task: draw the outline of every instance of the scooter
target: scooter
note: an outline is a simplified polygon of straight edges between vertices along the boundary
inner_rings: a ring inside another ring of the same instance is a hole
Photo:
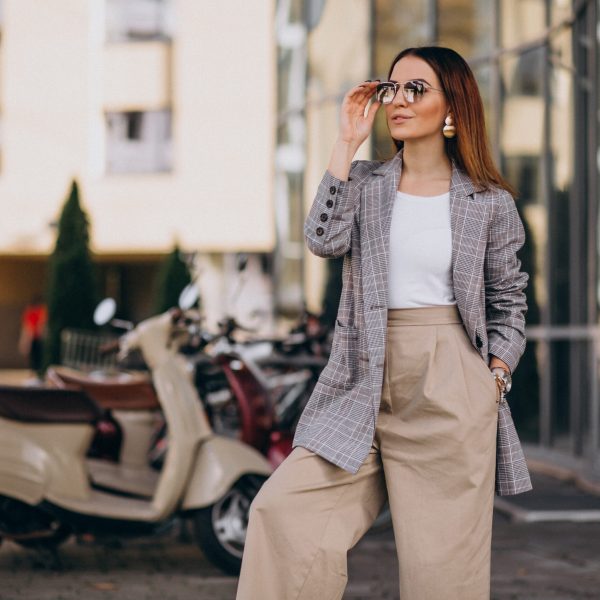
[[[260,451],[275,469],[291,451],[295,424],[313,388],[319,373],[326,364],[326,358],[299,352],[296,347],[305,343],[305,337],[298,332],[284,339],[254,339],[238,342],[233,334],[239,330],[252,331],[237,322],[232,316],[219,322],[219,331],[214,334],[200,330],[194,351],[188,354],[188,359],[195,372],[195,382],[214,430],[220,434],[239,439]],[[167,428],[163,426],[153,441],[150,452],[152,467],[160,469],[162,455],[169,449],[164,437]]]
[[[136,535],[157,533],[178,518],[191,518],[197,541],[207,558],[226,573],[239,574],[250,504],[272,469],[267,460],[256,450],[237,440],[214,435],[187,370],[187,361],[176,351],[189,335],[189,311],[166,313],[146,320],[120,338],[120,356],[138,347],[152,372],[154,386],[169,429],[169,450],[150,499],[112,489],[98,488],[91,480],[86,455],[94,434],[94,423],[103,414],[98,404],[82,391],[0,387],[0,536],[27,546],[56,546],[72,533],[93,533],[97,539],[105,535]]]
[[[158,423],[163,421],[160,404],[150,377],[146,373],[116,372],[89,373],[62,366],[51,366],[46,373],[46,384],[53,388],[82,390],[105,410],[104,418],[97,423],[95,435],[87,456],[88,469],[95,484],[146,497],[152,497],[156,483],[156,474],[147,468],[148,454],[152,437]]]

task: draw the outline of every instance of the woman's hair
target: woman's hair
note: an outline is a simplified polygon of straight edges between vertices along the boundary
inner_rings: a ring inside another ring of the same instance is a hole
[[[516,191],[501,175],[495,165],[491,156],[485,125],[483,105],[478,86],[472,71],[464,59],[455,51],[449,48],[433,46],[406,48],[394,58],[388,73],[389,78],[397,62],[405,56],[414,56],[420,58],[429,64],[439,78],[444,93],[448,101],[457,135],[453,138],[445,138],[445,147],[448,157],[477,184],[487,188],[493,185],[506,189],[511,195],[516,196]],[[398,150],[403,147],[403,141],[393,140]]]

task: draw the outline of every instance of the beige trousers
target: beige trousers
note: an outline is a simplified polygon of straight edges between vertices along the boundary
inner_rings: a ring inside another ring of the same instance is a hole
[[[399,563],[400,600],[488,600],[490,596],[490,569],[497,419],[496,386],[488,367],[469,340],[455,305],[389,310],[386,352],[381,403],[371,452],[354,476],[303,447],[296,447],[268,479],[252,503],[236,600],[340,600],[347,583],[347,553],[368,530],[388,497]]]

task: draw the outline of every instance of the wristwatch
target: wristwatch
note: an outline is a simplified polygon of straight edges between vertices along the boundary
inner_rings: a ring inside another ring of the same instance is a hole
[[[511,373],[502,367],[495,367],[490,370],[494,375],[497,383],[500,387],[501,393],[500,401],[505,401],[506,394],[511,391],[512,384],[512,380]]]

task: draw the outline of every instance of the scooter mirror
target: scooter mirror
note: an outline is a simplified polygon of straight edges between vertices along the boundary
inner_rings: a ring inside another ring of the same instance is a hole
[[[194,283],[190,283],[183,289],[179,297],[178,303],[179,307],[183,310],[187,310],[191,309],[194,305],[198,301],[199,295],[197,287]]]
[[[99,326],[107,324],[114,316],[116,312],[116,301],[112,298],[108,297],[101,301],[97,306],[94,312],[93,319],[95,324]]]

